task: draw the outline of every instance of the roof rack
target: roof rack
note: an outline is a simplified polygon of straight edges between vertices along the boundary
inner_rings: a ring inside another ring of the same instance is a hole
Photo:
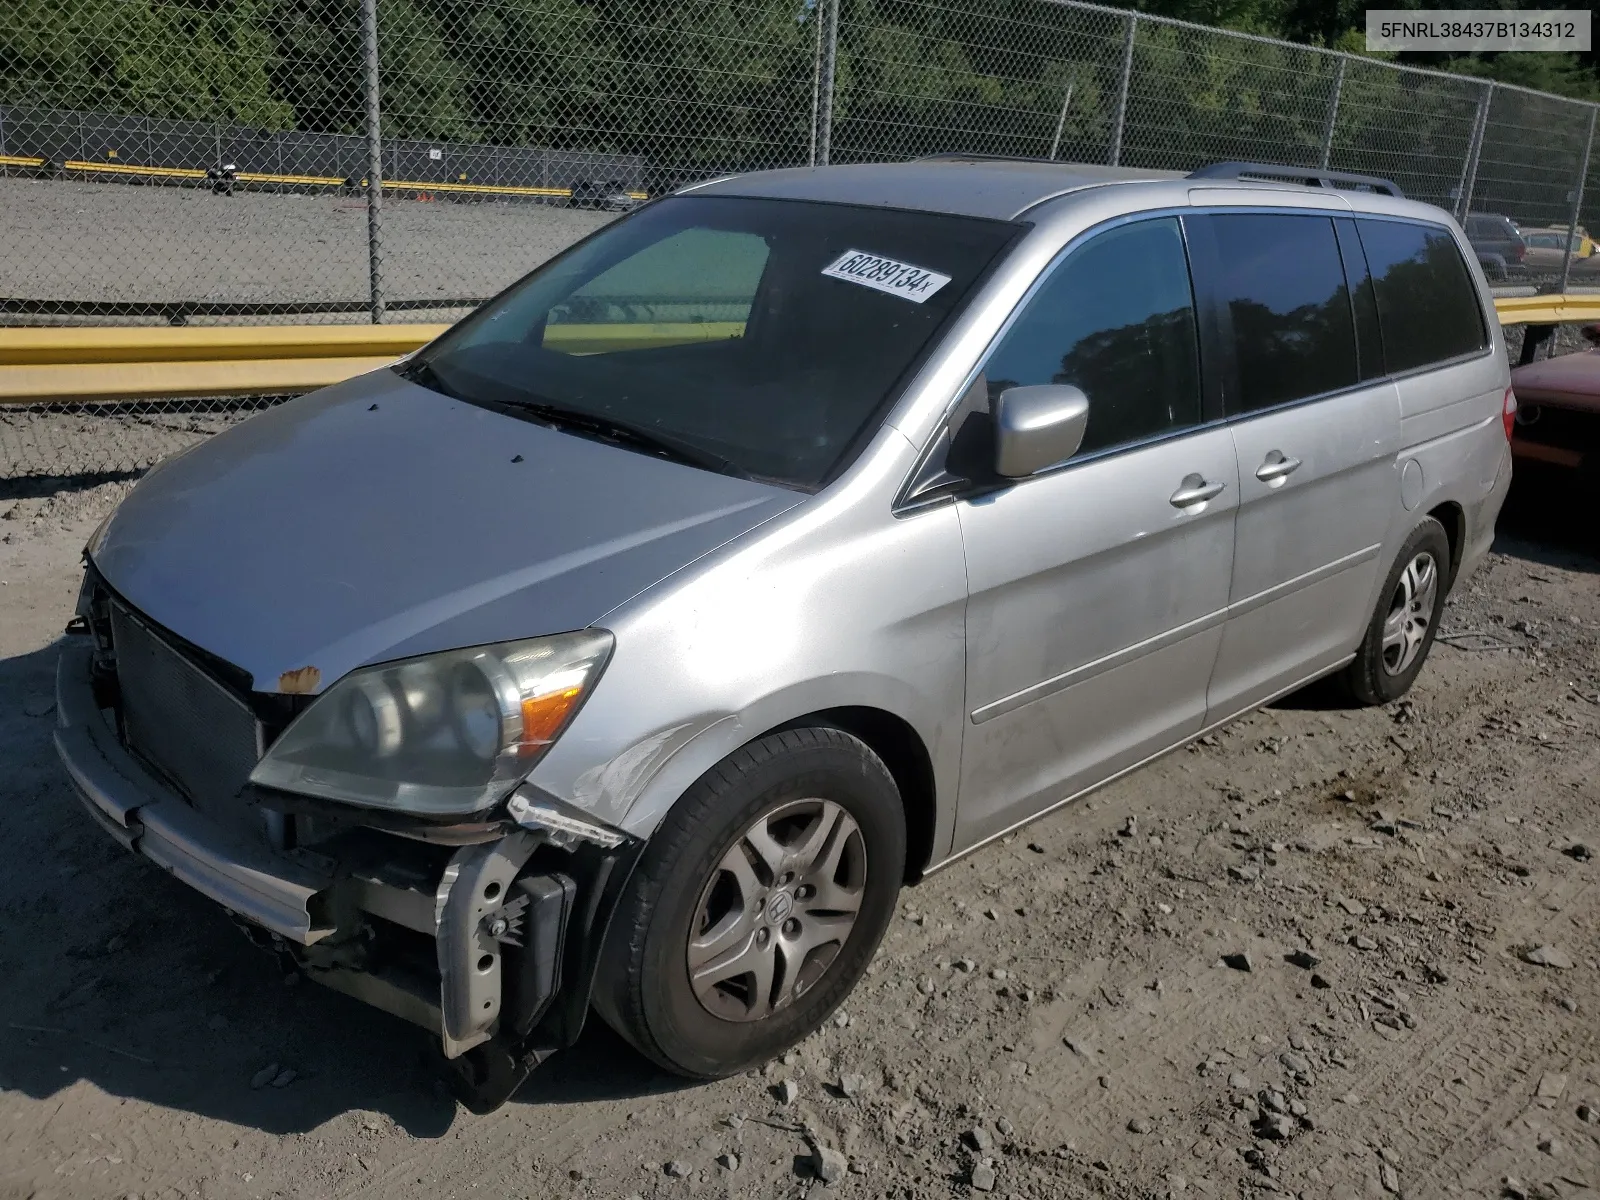
[[[1312,187],[1332,188],[1339,184],[1368,188],[1374,192],[1402,198],[1404,194],[1398,185],[1386,178],[1357,173],[1265,163],[1237,161],[1224,161],[1210,164],[1190,173],[1188,179],[1241,179],[1252,177],[1296,183]]]

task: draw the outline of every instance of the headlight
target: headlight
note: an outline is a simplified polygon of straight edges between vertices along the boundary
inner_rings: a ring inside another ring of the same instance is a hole
[[[362,669],[345,676],[293,721],[251,773],[252,783],[340,802],[428,815],[459,815],[481,811],[500,801],[528,772],[571,720],[603,668],[614,642],[608,631],[588,631],[447,652]]]

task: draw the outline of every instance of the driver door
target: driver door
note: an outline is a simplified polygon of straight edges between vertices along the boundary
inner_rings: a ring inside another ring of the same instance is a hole
[[[1230,587],[1238,482],[1233,440],[1202,395],[1197,323],[1182,228],[1176,218],[1158,216],[1095,234],[1058,261],[1022,308],[985,365],[989,401],[1010,385],[1072,383],[1089,397],[1089,424],[1079,452],[1060,468],[957,503],[968,566],[967,703],[955,851],[976,844],[1198,732],[1205,720],[1207,687],[1218,650]]]

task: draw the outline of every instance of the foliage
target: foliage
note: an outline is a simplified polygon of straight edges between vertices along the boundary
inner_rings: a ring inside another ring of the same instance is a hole
[[[379,0],[382,101],[387,130],[400,136],[643,154],[660,170],[681,175],[807,159],[819,14],[815,0]],[[9,0],[0,6],[0,102],[345,133],[365,125],[359,0]],[[1063,157],[1102,157],[1112,136],[1125,25],[1119,14],[1028,0],[842,0],[835,136],[836,157],[848,159],[957,149],[1028,155],[1047,154],[1059,126]],[[1333,77],[1330,59],[1293,46],[1241,41],[1222,44],[1200,31],[1146,23],[1136,46],[1125,160],[1170,167],[1226,156],[1316,161]],[[1388,164],[1440,189],[1459,162],[1477,94],[1467,85],[1353,64],[1337,137],[1352,156],[1383,166],[1388,147],[1422,146],[1410,161]],[[1143,12],[1359,51],[1360,0],[1135,0]],[[1600,99],[1592,56],[1508,54],[1452,59],[1453,72]]]
[[[281,128],[293,122],[295,110],[271,89],[268,65],[276,49],[267,28],[274,0],[220,0],[216,3],[173,3],[162,0],[121,0],[103,4],[63,3],[59,0],[9,0],[0,12],[0,96],[13,103],[111,110],[179,118],[226,118],[267,128]]]

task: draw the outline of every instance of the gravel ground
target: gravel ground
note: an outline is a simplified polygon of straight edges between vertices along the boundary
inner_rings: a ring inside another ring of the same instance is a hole
[[[1594,344],[1582,335],[1582,326],[1575,324],[1566,324],[1557,327],[1554,338],[1540,350],[1540,357],[1546,357],[1593,348]],[[1525,326],[1509,326],[1505,330],[1509,359],[1513,366],[1519,362],[1526,330]]]
[[[0,178],[0,210],[6,213],[6,237],[0,243],[0,298],[162,302],[189,300],[248,302],[364,301],[369,292],[365,201],[361,197],[238,192],[229,198],[196,188]],[[392,300],[489,296],[612,216],[530,202],[426,202],[389,196],[384,203],[381,266],[385,292]],[[1554,284],[1556,275],[1507,278],[1499,286],[1522,287]],[[362,321],[358,313],[270,320]],[[427,310],[419,319],[453,319],[461,310]],[[1574,277],[1574,287],[1595,284],[1592,272]],[[240,317],[193,319],[237,324]]]
[[[83,405],[62,409],[8,409],[0,405],[0,498],[25,487],[30,494],[47,494],[66,479],[127,474],[140,471],[273,403],[272,398],[224,402],[173,402]]]
[[[369,292],[365,202],[355,197],[239,193],[229,198],[196,189],[0,179],[0,210],[5,213],[6,234],[0,241],[0,297],[117,301],[364,301]],[[381,262],[385,292],[390,298],[423,299],[489,296],[612,217],[607,214],[528,203],[425,202],[385,199]],[[433,309],[420,316],[399,313],[395,319],[448,319]],[[363,320],[361,313],[310,320]]]
[[[661,1076],[595,1021],[578,1047],[545,1065],[507,1108],[480,1119],[455,1108],[421,1064],[417,1031],[315,986],[288,987],[210,903],[113,845],[73,800],[51,750],[51,682],[57,636],[71,609],[83,539],[128,483],[0,498],[0,974],[0,1198],[245,1197],[886,1197],[1180,1197],[1587,1196],[1600,1185],[1600,561],[1576,544],[1593,522],[1552,531],[1547,500],[1518,482],[1491,561],[1448,610],[1445,637],[1408,701],[1352,711],[1316,690],[1244,719],[910,889],[871,973],[835,1022],[766,1071],[702,1086]]]

